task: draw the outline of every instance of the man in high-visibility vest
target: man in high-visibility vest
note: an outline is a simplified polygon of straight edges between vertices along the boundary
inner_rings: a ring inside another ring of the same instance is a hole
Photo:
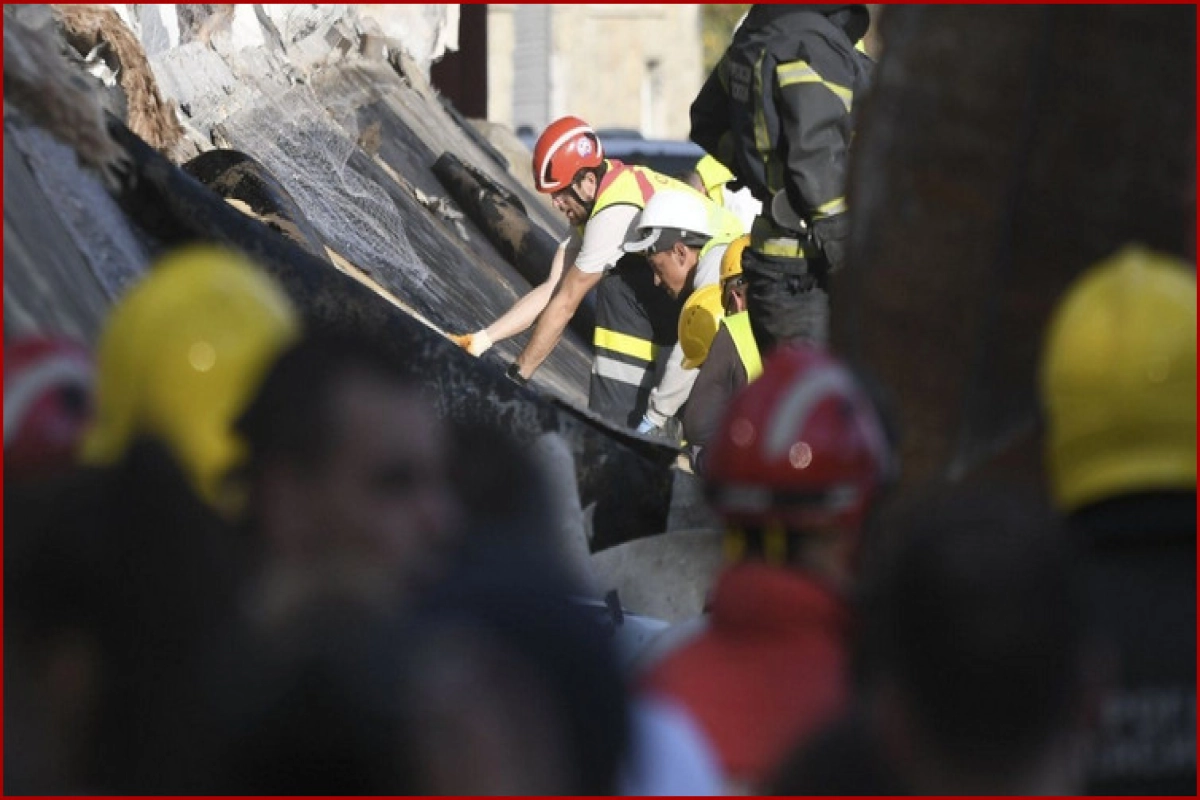
[[[638,215],[658,190],[669,189],[695,193],[688,185],[649,169],[605,158],[599,137],[587,122],[569,115],[550,124],[535,144],[532,162],[534,182],[538,191],[551,195],[555,207],[565,215],[575,230],[558,248],[547,281],[520,299],[511,309],[484,330],[454,338],[473,355],[483,354],[494,342],[521,333],[537,322],[531,339],[509,369],[508,376],[521,384],[528,380],[556,346],[566,326],[589,291],[596,286],[595,352],[589,390],[589,409],[615,422],[635,428],[643,423],[662,357],[676,344],[676,324],[682,301],[655,287],[654,276],[641,254],[626,254],[621,246],[634,238]]]

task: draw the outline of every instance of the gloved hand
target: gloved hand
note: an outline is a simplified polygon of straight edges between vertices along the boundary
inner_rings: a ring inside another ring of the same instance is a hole
[[[660,426],[655,423],[647,416],[643,416],[642,420],[636,429],[636,432],[642,434],[652,434],[658,431]]]
[[[493,344],[485,329],[474,333],[457,335],[455,334],[448,334],[449,338],[472,355],[478,357],[483,355]]]
[[[827,217],[817,218],[812,221],[812,237],[815,243],[825,256],[831,273],[839,271],[845,265],[845,255],[849,231],[849,220],[846,212]]]

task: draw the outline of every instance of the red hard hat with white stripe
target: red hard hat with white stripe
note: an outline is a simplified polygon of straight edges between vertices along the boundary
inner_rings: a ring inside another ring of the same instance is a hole
[[[551,123],[542,133],[535,145],[532,162],[534,183],[539,192],[552,193],[569,187],[579,169],[598,167],[604,161],[603,149],[598,136],[590,125],[578,117],[566,116]]]
[[[788,345],[780,347],[765,363],[762,375],[733,398],[706,456],[708,493],[714,508],[732,524],[744,526],[782,525],[796,531],[831,528],[857,532],[868,508],[890,472],[890,448],[878,413],[856,380],[840,362],[821,349],[810,345]]]
[[[89,351],[79,343],[61,336],[30,335],[6,344],[4,358],[4,456],[6,468],[13,474],[24,476],[43,476],[71,466],[93,411],[94,361]]]

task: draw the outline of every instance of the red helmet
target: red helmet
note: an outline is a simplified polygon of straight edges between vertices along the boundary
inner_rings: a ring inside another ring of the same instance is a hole
[[[41,476],[67,468],[74,463],[76,452],[92,414],[94,362],[90,352],[77,342],[63,337],[32,335],[7,344],[4,355],[4,457],[6,465],[16,475]]]
[[[540,136],[534,148],[532,164],[533,176],[537,190],[544,193],[552,193],[568,187],[580,169],[600,167],[604,158],[603,149],[598,136],[589,124],[575,116],[565,116],[551,123]]]
[[[779,524],[786,529],[801,531],[829,527],[856,532],[890,469],[891,455],[884,429],[875,408],[846,368],[823,350],[809,345],[789,345],[780,347],[765,363],[762,375],[733,398],[707,454],[706,484],[711,505],[732,525],[752,527]]]

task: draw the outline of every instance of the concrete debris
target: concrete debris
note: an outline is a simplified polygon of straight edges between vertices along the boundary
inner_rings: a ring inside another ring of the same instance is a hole
[[[101,6],[53,5],[53,15],[64,31],[68,42],[81,54],[88,54],[88,59],[103,53],[104,60],[124,95],[125,118],[129,127],[158,151],[179,163],[175,148],[185,134],[176,118],[175,104],[164,100],[159,91],[156,79],[140,43],[113,9]]]
[[[105,111],[113,112],[108,96],[89,85],[90,79],[74,69],[63,53],[65,45],[56,28],[48,8],[44,6],[13,7],[7,5],[4,10],[4,98],[7,118],[9,106],[19,109],[26,117],[72,149],[81,164],[96,171],[108,186],[116,186],[124,155],[108,135],[104,120]]]

